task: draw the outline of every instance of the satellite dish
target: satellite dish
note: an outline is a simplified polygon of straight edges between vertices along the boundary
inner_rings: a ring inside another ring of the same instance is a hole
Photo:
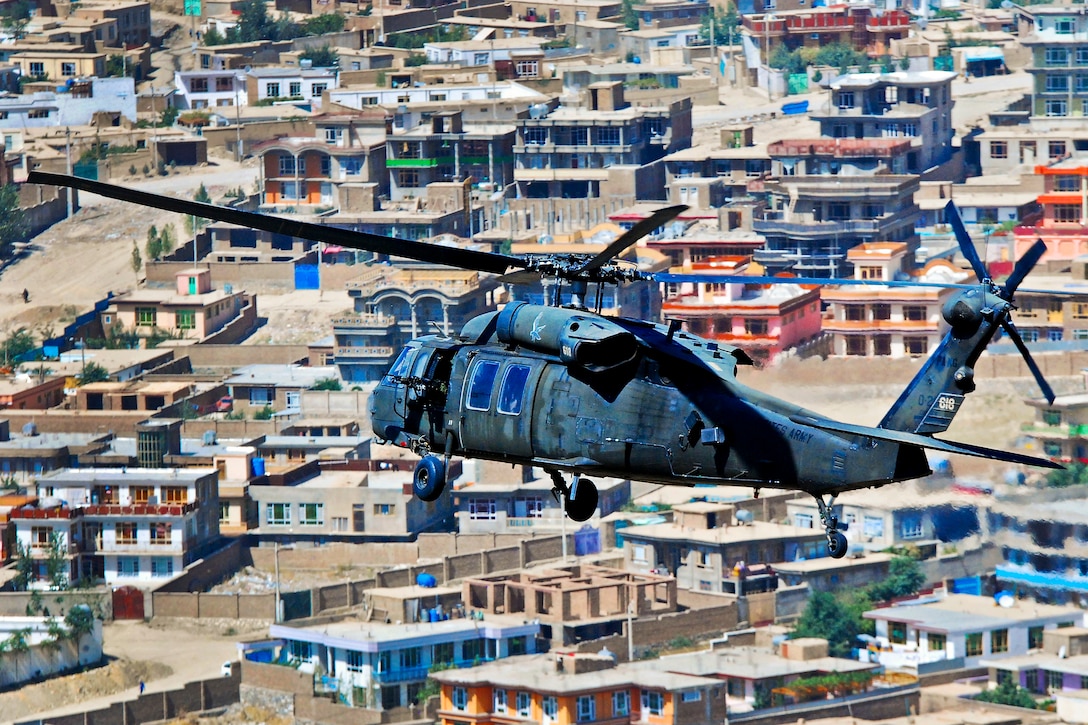
[[[1012,8],[1015,4],[1010,0],[1003,0],[1000,4],[1001,8],[1008,10]]]
[[[994,595],[995,600],[998,605],[1004,608],[1012,608],[1015,604],[1015,599],[1012,593],[1008,591],[1001,591]]]
[[[924,30],[927,26],[928,22],[927,18],[923,17],[917,20],[917,25],[920,30]]]

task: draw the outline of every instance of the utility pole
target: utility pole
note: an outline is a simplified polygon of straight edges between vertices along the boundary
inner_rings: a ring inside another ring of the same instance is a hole
[[[70,140],[71,134],[70,127],[66,127],[65,131],[66,143],[66,165],[67,175],[72,176],[71,144]],[[73,214],[73,199],[74,191],[71,187],[66,190],[67,206],[67,218],[71,218]]]

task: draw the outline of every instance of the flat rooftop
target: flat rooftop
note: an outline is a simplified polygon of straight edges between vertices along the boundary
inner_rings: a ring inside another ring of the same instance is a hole
[[[627,527],[622,530],[625,539],[645,539],[687,541],[711,544],[720,544],[801,539],[821,539],[825,535],[819,530],[759,521],[743,525],[718,527],[713,529],[692,529],[669,523]]]
[[[523,617],[491,615],[482,620],[461,618],[435,622],[400,623],[368,622],[357,620],[350,620],[311,626],[294,626],[287,624],[272,624],[270,630],[270,637],[327,644],[359,651],[373,652],[399,648],[406,642],[416,640],[430,643],[456,641],[480,638],[496,639],[524,635],[536,635],[540,628],[539,624],[527,623]]]
[[[951,594],[939,601],[919,604],[901,604],[888,608],[864,612],[866,618],[910,623],[917,628],[929,631],[948,632],[975,631],[1007,627],[1009,623],[1062,618],[1083,625],[1085,613],[1069,607],[1041,604],[1027,600],[1015,600],[1012,607],[1001,607],[990,597],[956,594]]]

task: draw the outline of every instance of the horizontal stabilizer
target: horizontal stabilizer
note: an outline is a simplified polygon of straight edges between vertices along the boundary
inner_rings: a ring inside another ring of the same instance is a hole
[[[790,418],[795,423],[841,434],[863,436],[884,441],[933,449],[945,452],[1055,469],[1064,469],[1062,465],[1047,459],[982,447],[969,444],[945,441],[928,436],[896,430],[855,425],[824,419],[819,419],[808,416],[795,415]]]

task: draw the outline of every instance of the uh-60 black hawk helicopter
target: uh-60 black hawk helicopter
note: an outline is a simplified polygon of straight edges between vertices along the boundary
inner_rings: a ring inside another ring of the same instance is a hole
[[[557,254],[514,256],[441,246],[328,227],[158,195],[68,176],[33,172],[28,182],[69,186],[111,198],[310,240],[499,275],[505,283],[556,279],[553,305],[514,303],[472,319],[455,336],[427,335],[410,341],[372,393],[369,410],[375,436],[421,455],[413,480],[415,495],[430,502],[442,494],[451,455],[534,465],[548,471],[569,518],[583,522],[595,512],[599,493],[587,476],[596,475],[675,485],[715,484],[802,490],[816,498],[831,557],[843,557],[848,547],[833,507],[836,496],[845,491],[922,477],[931,473],[924,449],[1060,469],[1050,460],[939,439],[974,386],[973,365],[1000,328],[1015,342],[1048,400],[1054,397],[1010,319],[1015,291],[1046,249],[1040,240],[1019,260],[1004,286],[991,281],[951,203],[948,210],[961,250],[977,275],[978,284],[938,285],[962,288],[941,310],[950,331],[876,427],[840,423],[745,386],[736,379],[737,365],[753,363],[743,350],[682,331],[679,325],[600,315],[602,286],[636,280],[830,284],[867,282],[832,279],[651,275],[615,259],[635,242],[683,212],[684,206],[664,208],[630,229],[597,255]],[[564,307],[557,304],[559,285],[568,284],[575,303]],[[590,284],[597,286],[593,310],[583,303]],[[877,285],[925,286],[924,282],[881,282]]]

